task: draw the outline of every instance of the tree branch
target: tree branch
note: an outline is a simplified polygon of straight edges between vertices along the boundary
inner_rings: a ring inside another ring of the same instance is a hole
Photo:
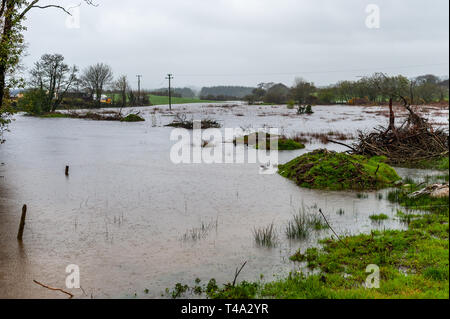
[[[26,14],[33,8],[43,9],[52,8],[56,8],[61,10],[65,12],[66,14],[70,15],[72,14],[63,7],[58,5],[50,5],[40,6],[36,4],[41,0],[33,0],[22,12],[18,17],[15,22],[17,22],[23,19]],[[85,3],[92,6],[97,7],[98,5],[99,4],[94,4],[93,0],[84,0]]]
[[[61,10],[65,12],[66,14],[70,15],[72,14],[63,7],[58,5],[51,5],[41,6],[35,5],[30,8],[33,8],[43,9],[52,8],[56,8]]]

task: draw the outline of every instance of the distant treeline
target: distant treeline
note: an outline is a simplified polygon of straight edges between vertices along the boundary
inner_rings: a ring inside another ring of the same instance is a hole
[[[247,96],[252,93],[255,88],[254,87],[232,86],[214,86],[212,87],[203,87],[199,94],[200,99],[205,100],[223,101],[230,100],[243,100]],[[171,93],[172,97],[192,98],[196,97],[196,93],[190,88],[172,88]],[[168,96],[168,88],[163,88],[149,91],[150,94],[160,96]]]
[[[196,96],[195,92],[190,88],[185,87],[187,88],[172,88],[171,91],[171,95],[172,97],[193,98]],[[150,94],[158,96],[168,96],[168,88],[163,88],[159,89],[150,91]]]
[[[382,73],[376,73],[371,76],[364,77],[357,81],[341,81],[333,85],[319,88],[312,83],[300,78],[296,80],[293,86],[289,87],[281,83],[261,83],[249,94],[244,99],[250,104],[259,102],[279,104],[289,103],[304,104],[350,104],[357,105],[385,103],[392,98],[395,102],[402,99],[400,97],[407,98],[411,104],[419,104],[448,101],[449,93],[449,80],[440,78],[434,75],[424,75],[409,79],[401,75],[395,76],[387,76]]]
[[[153,90],[142,90],[136,91],[132,89],[125,75],[114,76],[112,68],[104,63],[97,63],[88,67],[81,71],[75,65],[71,66],[65,63],[64,58],[61,54],[44,54],[34,65],[30,70],[25,91],[9,91],[4,95],[8,97],[8,104],[19,110],[32,114],[39,114],[51,112],[63,108],[96,108],[104,106],[112,106],[119,107],[152,105],[151,95],[168,96],[168,89],[164,88]],[[393,76],[388,76],[382,73],[376,73],[370,76],[363,77],[356,81],[342,81],[326,87],[317,87],[312,83],[300,78],[296,80],[293,86],[289,87],[281,83],[259,83],[257,87],[231,86],[223,86],[203,87],[199,95],[202,100],[216,101],[235,100],[244,100],[251,104],[257,103],[292,104],[304,105],[309,104],[335,104],[339,103],[357,105],[385,103],[391,99],[397,101],[408,99],[410,104],[419,104],[448,101],[449,91],[449,80],[431,74],[423,75],[413,78],[407,78],[401,75]],[[182,98],[198,100],[197,95],[191,88],[172,88],[172,96]]]
[[[206,100],[215,100],[219,101],[232,100],[242,100],[246,96],[253,93],[254,87],[234,86],[214,86],[212,87],[203,87],[200,92],[200,98]]]

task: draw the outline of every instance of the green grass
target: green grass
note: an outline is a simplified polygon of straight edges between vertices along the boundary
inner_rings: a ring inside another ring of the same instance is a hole
[[[69,114],[67,113],[53,112],[51,113],[45,113],[40,115],[36,115],[37,116],[35,117],[44,118],[69,118],[73,117]],[[31,115],[31,116],[35,116],[35,115]]]
[[[414,215],[414,218],[408,218],[409,226],[407,230],[393,230],[373,231],[369,234],[341,237],[342,242],[336,239],[326,239],[321,241],[321,248],[310,248],[303,252],[299,251],[291,257],[291,261],[304,263],[311,269],[316,269],[315,274],[306,276],[302,273],[292,273],[286,277],[277,279],[271,282],[242,282],[236,285],[228,284],[219,287],[215,281],[202,291],[208,298],[229,299],[239,298],[315,299],[449,299],[449,198],[432,198],[426,195],[416,198],[408,198],[409,192],[418,190],[414,184],[411,190],[400,189],[390,193],[388,197],[390,201],[398,203],[407,209],[413,207],[429,213]],[[366,270],[368,265],[377,265],[380,270],[380,287],[376,289],[365,288],[365,283],[369,274]]]
[[[294,215],[291,221],[289,221],[286,227],[285,232],[286,235],[288,239],[304,239],[308,237],[310,232],[311,227],[309,218],[308,217],[304,212],[298,212],[300,213]]]
[[[145,119],[136,114],[130,114],[120,120],[122,122],[138,122],[145,121]]]
[[[323,150],[317,150],[298,157],[290,162],[279,166],[279,174],[282,176],[292,180],[301,187],[317,189],[340,190],[351,189],[355,190],[378,189],[391,186],[400,179],[394,169],[384,162],[384,158],[378,157],[367,158],[363,156],[351,155]]]
[[[271,248],[276,246],[277,244],[277,236],[275,228],[274,223],[271,224],[265,227],[259,228],[255,228],[253,231],[255,241],[258,246]]]
[[[278,141],[277,145],[275,145],[275,149],[283,151],[284,150],[293,150],[304,149],[305,145],[302,144],[291,139],[283,138],[279,138]],[[271,149],[271,141],[267,139],[266,143],[266,147],[262,149]],[[256,149],[260,149],[260,146],[258,142],[255,146]]]
[[[293,216],[286,226],[285,231],[286,237],[289,239],[294,239],[301,240],[307,238],[312,230],[318,231],[329,228],[328,226],[321,216],[316,213],[307,214],[305,208],[301,208],[303,209]]]
[[[264,134],[259,132],[255,132],[245,136],[236,138],[234,141],[235,146],[238,143],[243,144],[247,146],[252,145],[257,149],[272,149],[271,144],[271,139],[275,136],[268,133]],[[305,145],[299,142],[284,136],[278,136],[278,140],[274,148],[281,151],[286,150],[293,150],[304,149]],[[261,148],[259,138],[266,141],[265,145],[263,144]]]
[[[215,103],[218,101],[201,100],[197,98],[188,98],[172,97],[172,104],[179,104],[200,103]],[[163,96],[149,95],[151,105],[168,105],[169,103],[169,99],[167,96]]]
[[[214,220],[209,221],[211,222],[201,222],[201,225],[197,227],[194,227],[186,231],[181,238],[182,241],[190,241],[195,242],[206,238],[213,229],[218,229],[218,219]]]
[[[428,169],[445,170],[449,170],[449,158],[448,156],[444,156],[442,157],[429,160],[424,160],[416,162],[414,162],[408,165],[401,165],[410,168]]]
[[[389,219],[389,218],[390,217],[385,214],[379,214],[377,215],[370,215],[369,218],[374,221],[381,221]]]

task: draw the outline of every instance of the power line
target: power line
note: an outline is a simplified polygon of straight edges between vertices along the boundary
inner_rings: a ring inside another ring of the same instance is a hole
[[[138,102],[139,104],[141,99],[140,97],[141,85],[141,81],[142,75],[136,75],[136,76],[138,79]]]
[[[171,80],[173,79],[173,75],[172,74],[168,74],[166,78],[167,79],[169,80],[168,94],[169,96],[169,110],[172,110],[171,92]]]

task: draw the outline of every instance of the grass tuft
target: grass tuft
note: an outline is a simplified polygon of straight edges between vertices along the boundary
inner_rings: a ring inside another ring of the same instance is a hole
[[[266,247],[271,248],[276,246],[278,241],[277,236],[276,229],[275,231],[274,223],[271,223],[271,224],[265,227],[258,228],[254,228],[253,232],[255,241],[258,246]]]
[[[379,214],[377,215],[370,215],[369,218],[373,221],[381,221],[389,219],[389,218],[390,217],[385,214]]]

